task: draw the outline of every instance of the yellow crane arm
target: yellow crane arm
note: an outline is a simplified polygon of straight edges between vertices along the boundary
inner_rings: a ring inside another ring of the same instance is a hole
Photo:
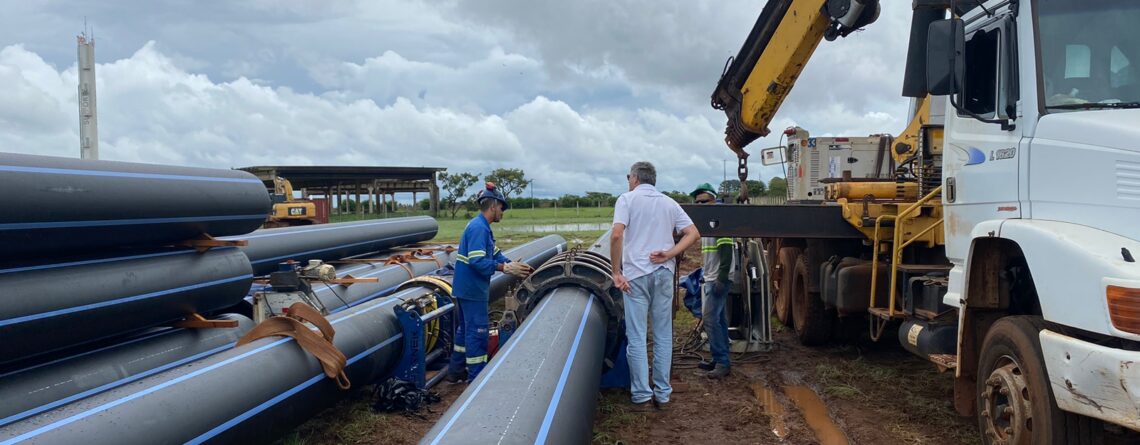
[[[878,16],[878,0],[769,0],[737,56],[730,60],[712,96],[712,107],[726,111],[728,119],[725,142],[741,158],[748,156],[742,149],[750,142],[769,133],[769,124],[822,39],[833,40],[873,22]]]

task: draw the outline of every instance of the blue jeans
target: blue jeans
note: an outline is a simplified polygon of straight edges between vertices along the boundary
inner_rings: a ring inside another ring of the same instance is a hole
[[[730,286],[726,286],[719,294],[714,292],[714,282],[708,282],[703,285],[702,313],[703,327],[709,338],[711,355],[714,363],[727,367],[730,367],[727,316],[725,309]]]
[[[672,354],[672,301],[674,297],[673,272],[663,266],[649,274],[630,281],[631,291],[624,295],[624,311],[627,337],[628,341],[627,354],[631,379],[631,398],[634,403],[642,403],[654,398],[661,402],[668,402],[672,391],[670,383],[670,373]],[[647,353],[647,318],[651,321],[653,328],[654,355],[653,366],[653,390],[649,385],[649,373]]]

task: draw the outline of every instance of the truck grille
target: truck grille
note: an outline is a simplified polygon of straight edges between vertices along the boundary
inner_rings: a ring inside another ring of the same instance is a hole
[[[1116,187],[1118,199],[1140,200],[1140,163],[1125,161],[1117,161],[1115,166],[1116,178]]]

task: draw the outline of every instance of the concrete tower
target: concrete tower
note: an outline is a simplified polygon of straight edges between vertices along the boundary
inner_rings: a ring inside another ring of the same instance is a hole
[[[78,45],[78,71],[79,75],[78,94],[78,100],[80,123],[80,146],[82,159],[99,159],[98,142],[95,69],[94,48],[94,38],[88,39],[86,31],[77,37]]]

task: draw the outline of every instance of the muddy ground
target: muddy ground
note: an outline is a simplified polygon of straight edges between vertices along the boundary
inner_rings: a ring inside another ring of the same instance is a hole
[[[978,442],[975,420],[958,417],[951,407],[952,373],[938,374],[934,366],[907,353],[893,340],[878,344],[863,340],[817,348],[800,347],[791,331],[780,327],[774,332],[775,348],[770,352],[737,356],[731,377],[717,382],[698,375],[693,355],[676,355],[673,376],[675,394],[666,410],[640,410],[629,403],[627,390],[605,390],[599,396],[594,432],[595,444],[733,443],[750,444],[970,444]],[[371,388],[356,389],[347,400],[305,424],[281,442],[288,444],[416,444],[465,387],[444,383],[434,389],[443,401],[414,416],[375,413],[371,409]],[[679,344],[695,330],[695,319],[681,311],[673,328]],[[681,270],[690,270],[697,265],[687,259]]]

